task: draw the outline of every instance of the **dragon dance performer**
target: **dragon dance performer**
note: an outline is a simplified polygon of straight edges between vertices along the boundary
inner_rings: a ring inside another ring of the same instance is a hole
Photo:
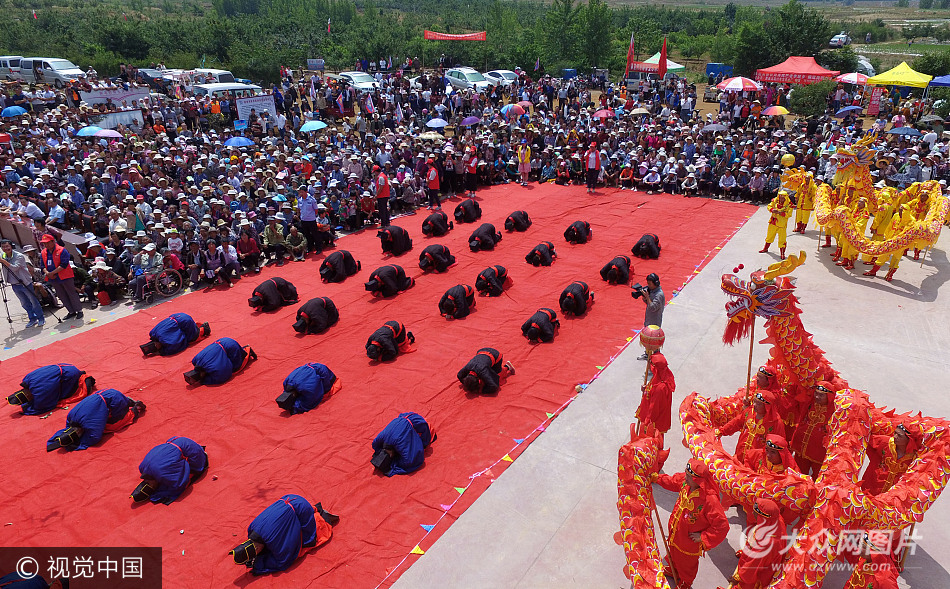
[[[841,266],[849,270],[854,269],[854,264],[856,260],[858,252],[854,245],[842,234],[839,239],[841,246],[832,259],[836,261],[836,265]],[[865,234],[870,218],[870,215],[867,209],[867,203],[866,199],[862,197],[857,200],[853,213],[854,226],[857,233],[862,236]]]
[[[785,259],[786,237],[788,219],[791,213],[791,202],[787,190],[780,190],[777,195],[768,206],[768,210],[771,215],[769,222],[765,245],[759,253],[767,253],[772,243],[777,237],[780,250],[780,259]]]
[[[785,428],[775,394],[767,390],[761,390],[756,393],[751,405],[742,414],[738,415],[720,429],[716,436],[730,435],[737,431],[741,431],[737,443],[735,455],[737,461],[751,467],[749,452],[754,449],[764,448],[766,435],[777,434],[785,438]]]
[[[695,458],[689,460],[685,470],[674,475],[656,474],[656,484],[672,492],[678,492],[678,496],[669,520],[669,563],[663,563],[673,568],[679,581],[678,589],[689,589],[696,577],[701,556],[725,540],[729,525],[719,500],[718,491],[704,463]]]
[[[894,214],[896,206],[895,192],[891,189],[885,189],[878,192],[877,207],[874,211],[870,211],[873,215],[873,219],[870,223],[871,236],[871,240],[876,242],[883,241],[885,231],[890,221]],[[865,265],[871,265],[877,257],[866,253],[861,256]]]
[[[860,557],[844,589],[898,589],[899,566],[890,552],[875,545],[871,542],[866,532],[862,542],[863,553]]]
[[[642,395],[640,404],[635,415],[642,425],[641,431],[649,435],[659,435],[661,442],[661,448],[664,435],[671,427],[671,416],[673,395],[676,386],[674,376],[668,366],[667,358],[661,353],[657,352],[650,355],[648,360],[649,372],[653,375],[649,382],[641,387]]]
[[[784,559],[783,541],[786,531],[786,522],[782,514],[780,506],[769,498],[759,498],[754,501],[750,516],[754,516],[755,525],[746,533],[754,535],[754,545],[748,550],[739,550],[739,561],[730,581],[729,589],[766,589],[771,583],[774,576]]]
[[[143,402],[133,400],[115,389],[102,389],[83,399],[70,410],[66,418],[66,427],[56,432],[47,442],[47,452],[62,448],[69,450],[84,450],[99,443],[105,433],[116,432],[137,421],[146,408]]]
[[[927,215],[930,206],[929,199],[929,194],[926,190],[921,190],[917,198],[907,203],[907,206],[915,221],[924,221]],[[927,246],[927,242],[923,241],[917,241],[913,243],[914,253],[913,260],[920,260],[920,249]]]
[[[797,195],[796,218],[796,226],[794,231],[799,233],[804,234],[815,206],[815,200],[817,188],[809,172],[808,180],[804,181],[801,190]]]
[[[747,463],[753,471],[761,475],[780,478],[792,477],[801,480],[805,478],[797,471],[795,461],[784,437],[775,434],[766,435],[765,448],[749,450]],[[797,518],[798,514],[790,509],[782,509],[782,517],[785,522],[791,522]],[[752,506],[747,507],[747,525],[754,525],[754,520]]]
[[[827,446],[830,433],[827,427],[834,412],[833,401],[835,393],[833,385],[827,381],[821,381],[815,386],[812,402],[802,411],[798,425],[792,437],[791,448],[795,455],[795,459],[799,469],[803,474],[811,476],[816,479],[826,456]]]
[[[898,424],[891,437],[883,436],[873,436],[870,442],[867,454],[869,463],[860,485],[871,495],[877,495],[886,492],[891,489],[900,477],[905,474],[910,466],[916,458],[921,436],[916,427],[910,424]]]
[[[146,454],[139,466],[142,482],[133,490],[131,497],[136,503],[148,500],[155,503],[171,504],[193,483],[204,475],[208,468],[208,458],[205,447],[186,437],[173,436],[165,442],[154,447]]]
[[[437,437],[431,427],[421,415],[413,412],[403,412],[391,421],[373,440],[372,446],[374,453],[371,463],[381,472],[389,477],[399,474],[408,474],[417,470],[424,464],[425,450]]]
[[[907,205],[901,205],[887,224],[884,230],[884,236],[885,240],[894,237],[899,234],[913,222],[913,217]],[[880,256],[875,259],[874,264],[870,270],[864,273],[865,276],[870,276],[874,277],[885,261],[889,262],[889,270],[884,280],[890,282],[899,266],[903,252],[899,250],[889,254],[885,254]]]
[[[255,576],[286,570],[300,555],[305,548],[318,547],[328,542],[332,536],[332,527],[339,522],[340,517],[324,510],[320,502],[312,506],[309,502],[299,495],[289,494],[282,497],[267,508],[252,521],[248,528],[248,539],[230,551],[236,564],[245,564]],[[321,515],[319,519],[315,519],[315,513]]]

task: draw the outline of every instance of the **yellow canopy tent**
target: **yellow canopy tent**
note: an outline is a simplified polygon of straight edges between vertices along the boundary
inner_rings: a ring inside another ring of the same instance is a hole
[[[868,85],[886,85],[905,86],[921,88],[926,88],[932,78],[933,77],[913,70],[906,62],[902,62],[899,65],[891,69],[876,76],[870,77],[867,82]]]

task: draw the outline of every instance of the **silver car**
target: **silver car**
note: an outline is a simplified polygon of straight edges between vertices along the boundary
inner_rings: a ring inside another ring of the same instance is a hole
[[[489,91],[494,87],[495,83],[487,79],[479,72],[473,68],[465,67],[449,69],[446,73],[446,77],[451,85],[455,88],[460,89],[472,89],[477,92]]]
[[[499,70],[493,70],[484,74],[486,78],[497,86],[504,87],[508,87],[516,81],[518,80],[518,76],[514,71],[501,69]]]

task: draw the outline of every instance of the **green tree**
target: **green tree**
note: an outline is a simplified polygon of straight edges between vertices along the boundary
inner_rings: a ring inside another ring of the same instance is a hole
[[[909,7],[909,3],[908,0],[899,0],[897,1],[896,6],[901,8],[905,8]]]
[[[919,8],[923,10],[929,10],[933,8],[934,4],[934,0],[919,0]]]
[[[859,65],[858,56],[850,45],[840,49],[823,51],[817,59],[818,63],[828,69],[835,70],[845,73],[853,72],[857,71]]]
[[[116,21],[105,26],[100,29],[100,43],[108,50],[125,57],[137,60],[144,59],[149,55],[150,43],[145,37],[145,29],[130,22],[124,21]]]
[[[577,26],[582,6],[574,4],[574,0],[554,0],[546,13],[546,51],[550,62],[563,61],[571,62],[576,58],[575,49],[578,39]]]
[[[612,16],[611,11],[604,0],[590,0],[582,12],[580,19],[581,38],[586,39],[586,43],[581,43],[580,50],[584,58],[585,65],[592,67],[604,66],[604,57],[610,46],[608,41],[612,34]]]
[[[911,62],[911,67],[916,71],[933,76],[941,76],[950,72],[950,53],[939,51],[925,52]]]
[[[790,111],[801,116],[818,116],[823,115],[827,107],[827,97],[836,88],[836,82],[832,81],[824,81],[809,85],[796,87],[792,93],[790,103]]]
[[[773,60],[767,48],[770,42],[769,36],[765,29],[748,24],[743,24],[734,37],[734,54],[733,63],[736,74],[751,76],[759,68],[775,65],[778,61]]]

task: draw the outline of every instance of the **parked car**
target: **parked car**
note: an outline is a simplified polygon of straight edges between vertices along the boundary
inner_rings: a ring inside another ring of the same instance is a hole
[[[472,89],[478,92],[489,91],[495,84],[487,79],[481,73],[474,69],[469,67],[459,67],[450,69],[446,73],[446,77],[451,85],[455,88],[460,89]]]
[[[710,85],[705,89],[703,97],[703,102],[711,102],[715,103],[719,102],[721,91],[717,89],[714,85]]]
[[[486,78],[497,86],[504,87],[508,87],[516,81],[518,80],[518,75],[514,72],[510,70],[493,70],[484,74]]]
[[[0,56],[0,78],[9,81],[19,80],[22,79],[20,73],[22,56]]]
[[[209,75],[213,77],[216,83],[233,83],[237,82],[233,74],[227,70],[208,68],[197,68],[193,71],[204,76]]]
[[[209,84],[198,84],[193,87],[194,94],[199,96],[208,95],[219,97],[227,95],[235,95],[239,97],[247,95],[255,95],[261,92],[261,87],[256,85],[251,85],[239,83],[211,83]]]
[[[74,80],[85,79],[86,75],[81,69],[70,61],[65,59],[36,57],[22,59],[20,63],[20,71],[21,79],[28,83],[39,83],[52,84],[58,88],[62,88],[67,83]]]
[[[851,44],[852,40],[843,30],[842,32],[832,37],[828,45],[832,48],[840,48]]]
[[[371,92],[378,88],[378,83],[374,77],[364,72],[354,71],[345,71],[347,72],[342,72],[337,76],[347,82],[352,87],[361,92]]]
[[[138,70],[138,78],[140,83],[146,84],[154,91],[167,94],[173,83],[173,79],[163,70],[148,68],[142,68]]]

